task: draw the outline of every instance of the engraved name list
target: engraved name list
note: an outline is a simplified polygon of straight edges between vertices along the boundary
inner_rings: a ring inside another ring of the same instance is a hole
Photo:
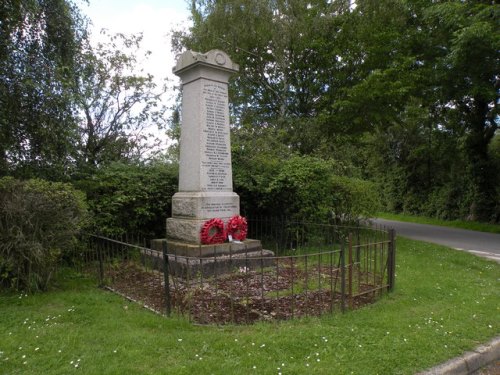
[[[231,162],[229,144],[229,126],[226,124],[228,121],[226,112],[228,107],[228,101],[227,86],[223,84],[215,82],[208,82],[204,84],[202,93],[204,101],[206,117],[206,122],[203,129],[202,144],[201,172],[205,177],[206,184],[204,191],[232,191],[232,178],[229,172],[231,171]]]

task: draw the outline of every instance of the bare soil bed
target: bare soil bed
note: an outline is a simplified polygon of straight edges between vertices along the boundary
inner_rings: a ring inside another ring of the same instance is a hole
[[[283,320],[305,316],[317,316],[331,312],[349,304],[347,296],[342,297],[340,286],[340,270],[318,266],[312,267],[306,272],[290,262],[276,267],[254,271],[245,269],[229,274],[211,278],[188,280],[177,278],[169,278],[172,311],[189,316],[191,321],[201,324],[225,324],[229,323],[248,324],[261,320]],[[145,270],[136,264],[129,262],[114,266],[106,272],[106,284],[111,289],[160,313],[166,313],[166,293],[163,273],[151,270]],[[372,302],[375,296],[373,292],[351,298],[350,308],[356,308]],[[362,285],[359,289],[371,289],[372,285]]]

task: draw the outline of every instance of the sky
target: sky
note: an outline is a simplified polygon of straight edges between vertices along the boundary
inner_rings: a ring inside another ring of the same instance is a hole
[[[170,73],[175,63],[175,57],[171,51],[170,42],[170,33],[173,28],[188,27],[188,20],[189,14],[187,0],[90,0],[90,5],[82,4],[81,9],[92,21],[93,38],[99,40],[99,32],[103,27],[111,33],[143,33],[143,50],[150,50],[152,54],[143,66],[146,72],[150,73],[159,78],[167,76],[177,79]]]
[[[151,51],[151,55],[147,59],[143,59],[142,66],[145,72],[153,75],[158,86],[161,87],[166,77],[171,81],[170,86],[179,85],[179,79],[171,73],[175,63],[175,56],[171,50],[170,39],[172,29],[187,28],[189,24],[188,0],[89,0],[89,5],[82,1],[79,5],[81,11],[89,17],[92,22],[91,29],[92,34],[91,39],[95,44],[101,39],[100,29],[107,29],[109,34],[119,33],[130,34],[143,33],[142,48],[146,51]],[[169,143],[164,132],[159,131],[154,123],[146,130],[155,134],[163,140],[161,148],[165,147]],[[170,106],[173,102],[175,96],[173,92],[164,97],[165,105]]]

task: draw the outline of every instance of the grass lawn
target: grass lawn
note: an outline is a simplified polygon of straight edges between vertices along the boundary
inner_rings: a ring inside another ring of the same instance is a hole
[[[250,326],[195,326],[178,317],[168,319],[154,314],[113,294],[96,288],[94,281],[69,273],[60,279],[58,287],[48,293],[27,296],[0,294],[0,374],[261,374],[412,374],[458,355],[500,334],[500,287],[500,264],[435,245],[398,239],[396,290],[373,305],[349,313],[277,323],[261,323]]]
[[[378,213],[377,217],[384,219],[390,220],[394,220],[406,222],[411,222],[421,224],[426,224],[442,226],[479,231],[483,232],[496,233],[500,234],[500,225],[471,221],[456,220],[450,221],[433,218],[401,214],[385,213]]]

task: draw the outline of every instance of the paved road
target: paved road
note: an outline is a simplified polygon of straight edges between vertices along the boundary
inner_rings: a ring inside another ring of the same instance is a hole
[[[474,231],[422,224],[409,223],[382,219],[372,219],[373,222],[396,230],[396,234],[405,237],[417,240],[439,244],[454,248],[459,250],[463,250],[500,262],[500,234],[478,232]]]

